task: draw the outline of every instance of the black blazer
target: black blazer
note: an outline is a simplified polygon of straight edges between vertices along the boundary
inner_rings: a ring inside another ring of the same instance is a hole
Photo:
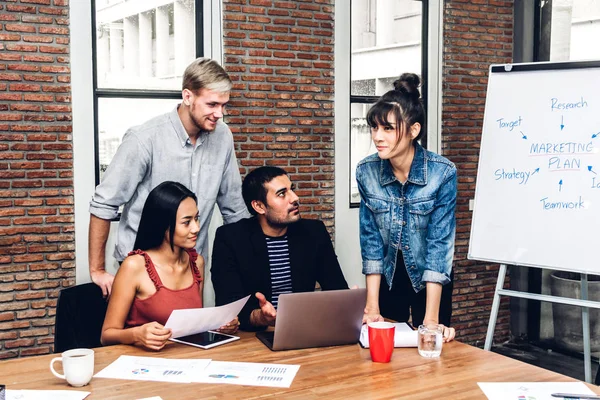
[[[251,311],[260,307],[254,293],[261,292],[269,302],[272,298],[270,269],[265,238],[257,218],[253,217],[219,227],[216,232],[212,254],[211,273],[215,294],[216,306],[223,305],[239,299],[247,295],[252,295],[239,315],[242,330],[257,330],[249,321]],[[316,282],[325,290],[347,289],[348,285],[341,270],[328,233],[323,223],[316,220],[301,219],[289,225],[287,231],[293,292],[305,292],[314,291]]]

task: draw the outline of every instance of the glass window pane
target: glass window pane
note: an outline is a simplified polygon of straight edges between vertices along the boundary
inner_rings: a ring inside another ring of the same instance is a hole
[[[366,80],[355,80],[351,81],[351,91],[352,95],[369,96],[374,96],[376,92],[375,87],[375,79],[370,79]]]
[[[360,198],[356,181],[356,165],[365,157],[376,152],[376,149],[371,139],[371,135],[370,128],[367,124],[366,119],[366,115],[372,104],[353,103],[351,106],[351,122],[350,151],[350,201],[352,205],[360,202]]]
[[[391,83],[403,72],[421,73],[422,47],[421,43],[422,31],[422,2],[413,0],[352,0],[352,26],[351,81],[351,95],[380,95],[391,88]]]
[[[98,101],[98,130],[99,134],[98,139],[100,171],[100,180],[102,180],[102,176],[117,150],[126,131],[131,127],[141,124],[154,117],[171,111],[182,100],[174,99],[136,99],[114,98],[100,98]]]
[[[422,16],[423,2],[415,0],[351,0],[352,9],[351,34],[352,43],[351,54],[351,96],[379,96],[393,88],[393,83],[403,72],[412,72],[421,75],[423,21]],[[356,164],[365,157],[377,151],[371,140],[370,129],[366,123],[366,114],[371,104],[351,103],[350,174],[350,204],[358,204],[360,200],[355,178]]]
[[[551,28],[550,61],[557,61],[591,59],[600,59],[600,45],[597,39],[600,35],[600,1],[596,0],[564,0],[566,1],[552,1]]]
[[[195,0],[167,0],[148,2],[129,0],[97,0],[96,5],[96,51],[98,88],[164,90],[177,90],[181,88],[181,77],[186,66],[195,59]]]

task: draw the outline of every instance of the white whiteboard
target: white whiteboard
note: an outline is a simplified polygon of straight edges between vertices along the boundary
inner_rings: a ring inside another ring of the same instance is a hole
[[[500,72],[500,65],[490,68],[468,257],[472,259],[596,274],[600,274],[600,62],[551,64],[513,64],[511,72]]]

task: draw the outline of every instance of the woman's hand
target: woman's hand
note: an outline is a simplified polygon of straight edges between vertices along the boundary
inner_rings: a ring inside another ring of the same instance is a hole
[[[137,328],[135,344],[140,344],[145,348],[158,351],[164,347],[168,339],[171,338],[172,334],[171,330],[156,322],[151,322],[138,327]]]
[[[455,339],[455,328],[449,327],[444,326],[446,325],[440,324],[437,322],[439,321],[428,319],[423,320],[423,325],[427,325],[431,324],[438,325],[442,327],[443,338],[444,342],[449,342]]]
[[[443,325],[441,325],[443,329],[443,334],[444,342],[449,342],[455,339],[455,328],[450,327],[446,327]]]
[[[236,318],[225,325],[220,327],[217,331],[222,333],[229,334],[233,334],[237,332],[239,328],[240,324],[238,317],[236,317]]]
[[[373,322],[383,322],[384,318],[380,315],[380,313],[379,309],[369,308],[371,307],[366,307],[364,310],[363,320],[363,324],[367,324]]]

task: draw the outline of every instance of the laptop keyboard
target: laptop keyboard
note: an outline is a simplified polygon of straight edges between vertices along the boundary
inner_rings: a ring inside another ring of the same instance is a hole
[[[256,336],[271,349],[273,348],[274,336],[274,331],[261,331],[256,333]]]

